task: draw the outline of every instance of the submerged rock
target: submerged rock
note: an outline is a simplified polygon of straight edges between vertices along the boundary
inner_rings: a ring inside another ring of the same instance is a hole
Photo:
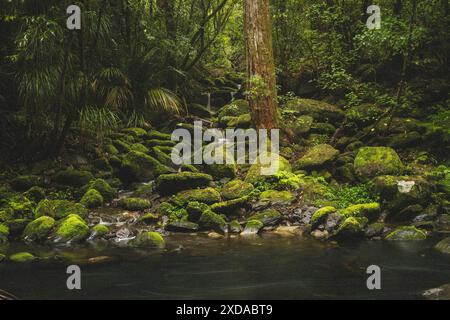
[[[365,180],[382,175],[395,175],[402,174],[404,170],[404,166],[398,155],[392,148],[386,147],[362,147],[359,151],[354,161],[354,166],[355,172],[361,179]]]

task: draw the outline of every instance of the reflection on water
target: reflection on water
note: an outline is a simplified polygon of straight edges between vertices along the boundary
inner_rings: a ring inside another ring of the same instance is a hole
[[[199,236],[178,235],[166,238],[167,248],[162,251],[134,250],[123,248],[112,248],[105,245],[72,248],[62,247],[56,251],[45,247],[38,248],[10,247],[9,251],[27,250],[46,260],[31,264],[0,263],[0,288],[12,293],[23,299],[35,298],[44,299],[258,299],[375,299],[380,298],[395,299],[415,299],[422,290],[439,286],[450,282],[450,258],[431,250],[433,242],[364,242],[351,246],[341,247],[298,238],[282,238],[270,235],[248,239],[211,239]],[[66,266],[73,263],[81,264],[82,274],[82,291],[70,291],[66,289]],[[382,291],[369,291],[366,287],[366,267],[374,264],[380,266],[382,271]]]

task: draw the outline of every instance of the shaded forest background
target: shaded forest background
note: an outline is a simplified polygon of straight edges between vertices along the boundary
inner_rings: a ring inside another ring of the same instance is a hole
[[[106,134],[124,127],[149,127],[168,128],[204,111],[210,94],[213,111],[229,103],[232,97],[245,97],[245,71],[244,6],[242,0],[117,0],[51,1],[26,0],[0,2],[0,164],[27,163],[63,154],[71,149],[101,144]],[[376,3],[382,9],[382,27],[378,30],[370,30],[366,27],[368,0],[270,0],[278,93],[278,101],[281,107],[296,96],[321,100],[334,104],[346,111],[345,125],[351,128],[362,140],[371,138],[371,132],[381,117],[398,115],[419,119],[431,138],[429,145],[438,156],[445,156],[450,136],[449,81],[450,23],[448,0],[381,0]],[[66,29],[66,7],[77,3],[82,9],[82,27],[79,32]]]

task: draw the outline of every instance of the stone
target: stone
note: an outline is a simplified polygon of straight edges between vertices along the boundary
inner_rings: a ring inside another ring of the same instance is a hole
[[[235,179],[225,184],[222,189],[221,192],[222,197],[226,200],[231,200],[247,196],[254,190],[254,188],[252,184],[238,179]]]
[[[129,197],[131,198],[124,198],[119,201],[118,204],[121,208],[132,211],[142,211],[151,207],[151,203],[149,200],[140,198],[133,198]]]
[[[134,239],[130,242],[131,246],[143,248],[164,248],[165,244],[164,238],[162,237],[160,233],[151,231],[149,232],[144,232],[140,234]]]
[[[268,210],[262,211],[257,213],[253,215],[248,218],[248,221],[253,220],[257,220],[262,222],[264,226],[268,226],[277,224],[281,219],[282,216],[280,212],[276,210],[270,209]]]
[[[184,172],[173,174],[164,174],[159,176],[156,184],[156,188],[160,194],[165,195],[171,195],[184,190],[208,186],[211,181],[213,180],[211,175],[202,173]]]
[[[169,231],[174,232],[195,232],[199,230],[199,228],[198,224],[192,222],[186,221],[175,221],[177,222],[172,222],[168,224],[165,228]]]
[[[81,204],[72,202],[67,200],[53,200],[43,199],[38,205],[35,211],[35,218],[38,218],[42,216],[50,216],[56,220],[64,218],[71,214],[75,214],[84,217],[87,215],[88,211],[85,206]]]
[[[262,222],[258,220],[249,220],[246,224],[244,229],[241,233],[241,235],[245,236],[246,235],[254,235],[258,234],[263,227],[264,226]]]
[[[39,241],[46,240],[49,235],[54,227],[56,222],[52,217],[46,216],[42,216],[29,223],[24,230],[23,235],[24,240],[35,241]]]
[[[402,240],[424,240],[428,237],[425,231],[417,228],[413,226],[402,226],[397,228],[386,236],[385,240],[397,241]]]
[[[447,237],[436,244],[434,248],[440,252],[447,254],[450,254],[450,237]]]
[[[404,166],[394,149],[387,147],[364,147],[359,149],[359,150],[354,161],[354,167],[356,175],[363,180],[365,180],[382,175],[397,175],[402,174],[404,170]]]

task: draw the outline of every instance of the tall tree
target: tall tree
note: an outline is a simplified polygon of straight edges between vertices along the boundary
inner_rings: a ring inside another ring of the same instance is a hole
[[[269,0],[245,0],[245,21],[244,25],[245,31],[247,73],[247,87],[248,97],[253,122],[257,128],[274,129],[277,125],[276,79],[275,72],[275,68],[272,44],[271,21],[269,11]]]

